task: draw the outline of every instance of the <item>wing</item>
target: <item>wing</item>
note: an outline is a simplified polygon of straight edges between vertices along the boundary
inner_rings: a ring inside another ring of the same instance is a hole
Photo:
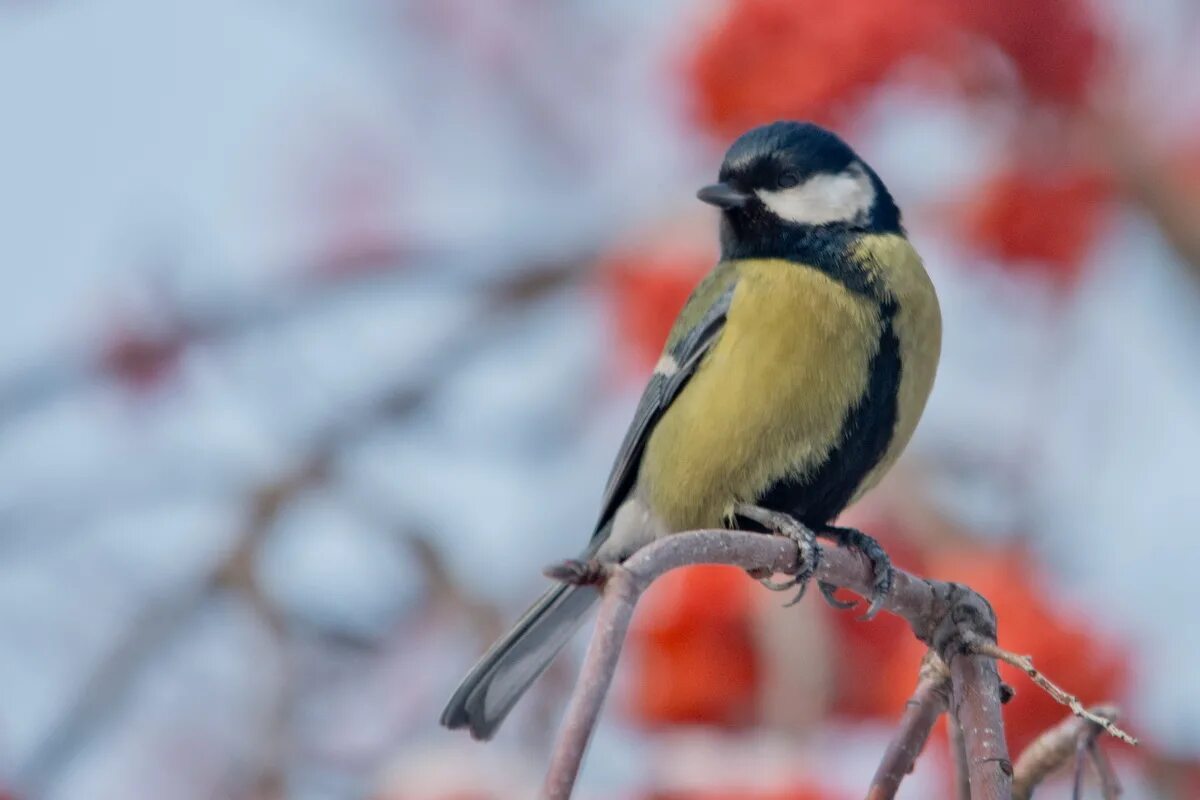
[[[594,544],[635,484],[642,454],[657,421],[687,384],[705,355],[717,340],[723,328],[736,286],[737,271],[733,263],[724,261],[694,291],[677,319],[665,346],[663,355],[640,400],[607,482],[600,514],[592,540]]]

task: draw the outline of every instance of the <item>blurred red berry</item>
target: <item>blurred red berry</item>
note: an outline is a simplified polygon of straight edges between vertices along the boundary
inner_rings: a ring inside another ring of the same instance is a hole
[[[701,229],[665,222],[659,232],[662,238],[635,241],[614,251],[601,260],[598,269],[615,312],[614,326],[620,338],[625,359],[641,378],[657,362],[673,322],[695,286],[716,262],[716,250],[698,243],[715,241],[715,236],[709,228]]]
[[[992,41],[1011,60],[1027,92],[1034,99],[1071,106],[1079,105],[1085,98],[1089,84],[1102,58],[1106,45],[1093,12],[1085,0],[1008,0],[1002,3],[973,0],[953,0],[956,15],[964,29]]]
[[[645,796],[644,800],[843,800],[847,796],[804,783],[803,785],[771,789],[663,791],[653,793]]]
[[[752,723],[759,684],[759,662],[754,641],[755,606],[752,591],[758,587],[739,569],[721,566],[697,566],[670,572],[651,587],[639,604],[639,617],[631,636],[629,651],[633,662],[632,713],[639,722],[652,726],[675,724],[704,724],[736,726]]]
[[[1193,142],[1173,149],[1170,159],[1173,171],[1183,186],[1194,191],[1200,192],[1200,142]]]
[[[963,232],[969,241],[989,255],[1018,266],[1032,265],[1046,269],[1050,276],[1068,285],[1078,276],[1082,262],[1104,224],[1113,192],[1111,181],[1098,171],[1080,169],[1043,172],[1028,170],[1011,170],[998,173],[985,181],[965,203],[962,216]]]
[[[1011,0],[1002,4],[964,0],[845,0],[836,4],[815,0],[729,0],[713,25],[701,35],[686,63],[686,80],[692,89],[696,115],[701,124],[722,138],[730,138],[756,125],[782,118],[806,118],[825,124],[839,124],[871,88],[885,79],[898,65],[914,56],[924,56],[959,74],[965,85],[995,85],[1003,77],[993,61],[973,57],[988,42],[1004,53],[1031,99],[1076,107],[1082,103],[1108,45],[1086,0]]]
[[[943,39],[945,15],[944,0],[844,0],[835,4],[818,0],[732,0],[714,26],[700,40],[688,63],[688,75],[696,97],[696,112],[701,122],[720,137],[734,137],[750,127],[781,118],[805,118],[828,124],[838,118],[839,112],[886,76],[902,60],[914,54],[935,50]]]
[[[1051,583],[1027,553],[1017,548],[1002,549],[980,545],[942,546],[920,550],[905,546],[904,536],[890,535],[886,526],[874,527],[894,561],[918,573],[969,585],[990,601],[999,621],[999,644],[1019,654],[1033,654],[1039,669],[1087,703],[1122,700],[1128,679],[1127,647],[1047,591]],[[916,685],[918,666],[927,649],[899,619],[881,615],[867,626],[848,614],[834,614],[840,678],[833,712],[843,716],[898,719]],[[1001,677],[1018,691],[1004,713],[1010,750],[1015,756],[1037,735],[1070,713],[1015,669],[1001,664]]]
[[[902,618],[882,613],[865,625],[856,613],[843,613],[830,608],[824,610],[829,617],[836,655],[836,665],[832,713],[840,717],[895,720],[899,718],[913,689],[923,652],[910,646],[914,639],[911,628]],[[921,553],[908,538],[882,518],[866,528],[878,539],[894,563],[922,573]],[[861,600],[856,595],[842,591],[838,596],[848,600]]]
[[[148,330],[122,326],[117,326],[109,334],[100,354],[100,362],[103,370],[116,379],[134,390],[148,391],[161,385],[176,368],[187,345],[187,336],[180,328],[172,328],[157,330]]]
[[[390,793],[371,798],[371,800],[504,800],[499,793],[480,791],[464,791],[452,790],[443,792],[426,790],[407,793],[402,791],[398,794]]]

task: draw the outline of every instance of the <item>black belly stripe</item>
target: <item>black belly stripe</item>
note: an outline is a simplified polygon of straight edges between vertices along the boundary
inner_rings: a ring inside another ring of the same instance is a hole
[[[810,475],[781,481],[770,487],[757,501],[759,505],[790,514],[811,527],[829,522],[845,508],[864,478],[881,460],[891,440],[897,418],[899,389],[902,369],[898,340],[892,325],[898,305],[889,299],[881,304],[881,330],[879,347],[869,366],[870,374],[866,391],[844,419],[840,442],[833,450],[823,465]]]

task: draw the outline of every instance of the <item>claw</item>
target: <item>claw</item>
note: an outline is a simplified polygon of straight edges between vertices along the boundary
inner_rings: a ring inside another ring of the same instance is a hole
[[[800,588],[795,596],[789,601],[782,607],[789,608],[799,603],[805,595],[810,581],[806,579],[803,581],[795,581],[800,584]]]
[[[882,608],[885,597],[885,595],[873,594],[873,598],[870,603],[867,610],[859,619],[862,621],[869,621],[875,617]]]
[[[799,591],[793,599],[786,603],[785,608],[797,604],[803,598],[808,584],[814,575],[820,560],[820,550],[816,543],[814,533],[789,515],[764,508],[747,504],[738,504],[734,510],[735,514],[754,521],[776,534],[789,538],[795,543],[799,551],[797,571],[788,582],[772,582],[767,576],[753,575],[765,586],[773,591],[781,591],[800,586]]]
[[[830,606],[840,610],[846,610],[855,607],[858,601],[842,601],[835,597],[834,594],[838,587],[825,582],[818,582],[819,588],[823,597]]]
[[[894,578],[894,570],[886,553],[875,539],[857,529],[826,526],[817,534],[831,539],[842,547],[857,550],[865,555],[871,563],[873,575],[872,588],[868,607],[861,619],[870,620],[881,610],[893,584]],[[826,600],[830,599],[827,593]]]
[[[798,581],[794,579],[790,579],[782,582],[776,582],[768,578],[758,578],[760,584],[772,591],[787,591],[797,585]]]

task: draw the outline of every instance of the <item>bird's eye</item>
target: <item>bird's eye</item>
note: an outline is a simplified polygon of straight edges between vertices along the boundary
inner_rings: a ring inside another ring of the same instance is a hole
[[[793,172],[787,172],[778,178],[777,183],[778,188],[783,189],[791,188],[797,185],[800,181],[799,175]]]

